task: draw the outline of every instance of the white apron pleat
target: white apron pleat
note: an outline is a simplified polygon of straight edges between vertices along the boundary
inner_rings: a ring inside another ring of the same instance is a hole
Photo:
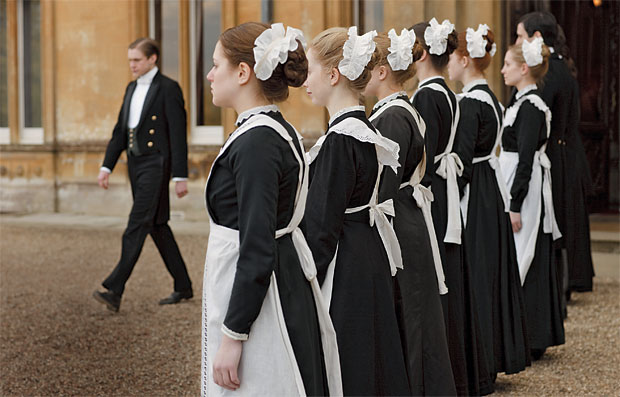
[[[522,227],[519,232],[514,233],[514,237],[521,282],[522,286],[535,254],[541,215],[544,204],[543,232],[547,234],[551,233],[553,240],[557,240],[561,235],[555,217],[551,189],[550,161],[545,153],[546,147],[546,142],[534,155],[532,166],[532,171],[528,187],[528,192],[521,206],[521,219]],[[546,114],[547,139],[549,137],[550,131],[551,112],[537,95],[525,95],[506,111],[505,125],[509,126],[513,124],[521,104],[527,99]],[[502,150],[499,161],[505,181],[507,187],[511,187],[514,181],[519,160],[518,152],[507,152]]]
[[[240,388],[233,392],[214,384],[212,373],[212,361],[221,343],[222,328],[227,310],[239,256],[239,231],[218,225],[211,219],[211,224],[203,284],[203,328],[201,393],[203,397],[231,395],[280,396],[305,395],[304,386],[284,320],[275,273],[271,277],[271,282],[259,314],[252,326],[250,336],[244,343],[239,369]],[[298,227],[304,213],[308,187],[308,166],[299,155],[290,136],[284,127],[269,116],[259,114],[254,116],[233,133],[223,147],[214,163],[238,137],[252,128],[260,126],[267,126],[272,128],[289,143],[294,154],[300,165],[300,175],[293,217],[286,228],[277,231],[275,239],[290,233],[305,276],[310,283],[316,304],[330,395],[343,395],[338,351],[335,332],[326,305],[323,301],[316,275],[316,269],[312,255],[303,235]],[[209,186],[209,180],[206,181],[205,194]]]
[[[456,131],[460,117],[460,110],[457,102],[456,109],[454,109],[449,95],[445,88],[441,85],[436,83],[430,83],[419,88],[414,95],[415,96],[421,89],[428,88],[443,93],[451,110],[452,118],[451,131],[449,140],[443,152],[435,156],[434,160],[434,164],[439,164],[436,170],[437,175],[446,180],[447,188],[447,222],[446,231],[444,239],[445,243],[461,244],[461,240],[462,228],[460,214],[460,196],[457,181],[457,176],[461,176],[463,171],[463,164],[457,154],[452,152]]]
[[[447,293],[448,289],[445,283],[445,278],[437,239],[432,218],[431,208],[431,204],[434,198],[431,189],[427,188],[420,183],[425,173],[426,165],[426,152],[424,147],[424,151],[422,159],[414,171],[409,181],[401,184],[399,189],[403,189],[409,186],[413,187],[413,191],[412,195],[417,205],[422,211],[430,241],[439,289],[439,293],[443,295]],[[388,108],[394,106],[399,106],[409,111],[416,122],[422,137],[425,137],[426,125],[422,118],[416,110],[408,103],[402,99],[394,99],[383,106],[374,114],[370,117],[370,121],[374,120],[378,117]]]

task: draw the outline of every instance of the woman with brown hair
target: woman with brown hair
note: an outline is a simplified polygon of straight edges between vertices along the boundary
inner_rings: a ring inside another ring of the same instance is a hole
[[[233,109],[238,113],[237,128],[229,137],[213,164],[205,189],[206,205],[210,219],[210,230],[203,286],[202,395],[211,397],[236,391],[239,395],[309,395],[342,394],[335,334],[320,292],[312,255],[298,226],[304,213],[308,182],[308,168],[299,134],[283,117],[275,103],[287,100],[289,87],[300,87],[307,77],[307,61],[303,47],[304,41],[301,31],[280,24],[268,25],[250,22],[227,30],[220,37],[213,55],[214,65],[207,77],[211,84],[214,105]]]
[[[393,277],[402,265],[400,246],[386,215],[394,215],[392,201],[378,201],[379,177],[384,166],[398,167],[398,145],[379,134],[365,116],[364,106],[359,106],[361,93],[369,82],[372,68],[369,63],[375,48],[373,38],[375,31],[358,37],[356,27],[328,29],[315,37],[308,50],[308,78],[304,84],[313,104],[326,107],[330,115],[328,130],[309,151],[311,180],[305,217],[306,233],[317,267],[337,335],[341,365],[344,395],[410,395],[393,297]]]
[[[564,331],[559,297],[553,248],[553,241],[561,237],[555,218],[551,183],[550,162],[545,151],[550,132],[551,111],[543,100],[537,86],[547,72],[550,52],[540,37],[510,47],[505,56],[502,71],[506,85],[515,87],[518,91],[505,113],[500,166],[511,196],[509,208],[526,308],[528,337],[533,359],[540,358],[547,347],[564,343]]]
[[[422,183],[433,191],[432,215],[447,286],[449,292],[442,296],[443,311],[453,374],[458,395],[483,395],[491,393],[494,388],[485,360],[476,310],[474,293],[469,266],[462,244],[462,225],[457,178],[462,172],[462,163],[453,148],[460,112],[456,96],[448,87],[443,77],[451,54],[458,47],[458,38],[453,24],[446,20],[440,24],[433,18],[429,23],[423,22],[412,26],[418,41],[424,49],[423,55],[416,62],[417,74],[420,80],[418,87],[411,100],[413,105],[420,113],[426,124],[425,146],[427,158],[426,172]]]
[[[395,282],[395,291],[402,341],[408,367],[409,382],[412,395],[438,395],[447,396],[456,394],[450,362],[440,295],[447,293],[431,212],[432,192],[420,183],[426,170],[426,160],[424,142],[426,126],[420,115],[409,102],[403,85],[415,75],[415,61],[419,59],[424,50],[416,41],[414,31],[404,29],[399,36],[393,29],[386,33],[379,33],[375,39],[376,47],[373,62],[372,77],[364,92],[364,96],[376,96],[379,100],[373,108],[369,119],[382,135],[400,144],[398,172],[387,169],[383,172],[379,193],[379,201],[394,200],[395,214],[393,222],[403,256],[403,269],[398,271]]]
[[[458,180],[462,195],[461,204],[462,214],[465,221],[464,243],[468,262],[471,268],[473,286],[476,292],[476,307],[489,370],[494,378],[498,372],[517,373],[529,365],[529,349],[527,337],[524,304],[510,219],[508,214],[509,198],[496,153],[501,137],[503,113],[503,108],[489,87],[484,75],[496,50],[493,33],[487,25],[479,25],[477,30],[470,28],[459,34],[459,46],[450,56],[448,70],[450,79],[464,84],[463,93],[459,95],[460,118],[455,139],[455,150],[463,164],[463,174]],[[480,236],[484,236],[484,244],[480,244]]]

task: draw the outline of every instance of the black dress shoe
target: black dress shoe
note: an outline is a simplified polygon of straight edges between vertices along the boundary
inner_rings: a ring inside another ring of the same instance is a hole
[[[169,296],[159,301],[160,306],[161,305],[172,304],[180,303],[179,302],[184,299],[189,299],[193,297],[193,292],[190,288],[189,290],[181,291],[175,291]]]
[[[111,291],[102,292],[98,291],[94,291],[93,296],[99,303],[105,304],[108,309],[114,312],[118,312],[120,307],[121,296]]]

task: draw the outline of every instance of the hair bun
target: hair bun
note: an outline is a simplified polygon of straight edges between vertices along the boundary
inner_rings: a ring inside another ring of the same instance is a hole
[[[295,51],[290,51],[287,61],[283,64],[283,72],[288,86],[295,87],[300,87],[305,81],[307,77],[308,67],[308,62],[301,42]]]
[[[484,37],[487,41],[486,47],[485,48],[486,52],[491,52],[493,47],[493,44],[495,44],[494,37],[494,33],[489,29],[487,33]]]

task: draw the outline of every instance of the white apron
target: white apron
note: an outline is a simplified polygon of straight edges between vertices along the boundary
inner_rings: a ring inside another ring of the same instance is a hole
[[[434,199],[431,190],[420,183],[425,173],[426,165],[426,153],[424,148],[423,156],[413,173],[409,181],[401,184],[399,189],[403,189],[410,185],[413,189],[413,197],[417,205],[422,211],[430,241],[439,289],[440,296],[448,292],[445,280],[439,248],[432,218],[431,207],[431,203]],[[422,118],[419,114],[412,106],[402,99],[398,98],[389,102],[382,107],[374,114],[370,118],[370,122],[379,117],[387,108],[394,106],[402,107],[410,112],[417,124],[422,137],[425,137],[426,125]]]
[[[497,182],[504,205],[505,212],[509,212],[509,204],[510,198],[502,172],[496,152],[501,142],[502,132],[502,119],[498,113],[493,101],[489,93],[483,90],[473,90],[466,93],[460,94],[456,97],[460,99],[465,98],[474,99],[490,105],[494,112],[497,122],[497,129],[496,140],[492,150],[488,155],[481,157],[475,157],[471,163],[475,164],[487,161],[494,171]],[[461,211],[464,223],[466,226],[470,191],[469,183],[464,190],[464,195],[460,202],[461,206]]]
[[[521,284],[523,284],[535,254],[540,222],[541,212],[544,204],[543,233],[552,233],[553,240],[557,240],[561,235],[555,218],[551,187],[551,164],[545,152],[546,142],[534,155],[532,170],[528,191],[521,208],[521,219],[522,227],[520,231],[514,234]],[[550,133],[551,112],[542,99],[536,95],[524,95],[514,105],[507,109],[504,122],[504,126],[512,126],[516,119],[521,104],[526,100],[530,101],[536,107],[545,113],[546,119],[547,139]],[[519,159],[518,152],[507,152],[502,150],[499,161],[506,184],[510,189],[513,184]]]
[[[383,136],[377,130],[376,134],[361,120],[351,117],[343,120],[329,129],[308,152],[309,163],[316,159],[327,136],[331,133],[337,133],[350,136],[362,142],[373,143],[376,149],[379,166],[376,183],[369,203],[362,206],[346,209],[344,214],[349,214],[359,212],[368,208],[370,221],[370,226],[376,225],[388,257],[392,276],[395,276],[398,268],[402,269],[402,256],[399,243],[392,225],[386,215],[395,216],[393,200],[390,199],[378,204],[378,192],[381,174],[385,165],[392,167],[395,172],[399,165],[398,160],[399,145]],[[322,289],[325,301],[330,306],[333,288],[333,280],[338,248],[328,267]]]
[[[210,230],[203,284],[203,318],[201,395],[210,397],[223,395],[254,396],[305,396],[305,390],[284,320],[275,273],[271,274],[271,282],[258,316],[252,326],[250,336],[237,334],[225,328],[223,324],[227,310],[239,256],[239,231],[218,225],[210,218]],[[315,300],[330,394],[343,395],[336,335],[327,308],[323,300],[316,275],[316,269],[312,255],[303,235],[298,226],[304,214],[308,185],[308,165],[299,155],[290,136],[284,127],[269,116],[259,114],[252,117],[233,133],[222,148],[214,164],[238,137],[252,128],[259,126],[269,126],[288,142],[300,165],[300,174],[293,217],[287,227],[276,232],[275,239],[290,233],[305,276],[310,283]],[[230,391],[214,384],[212,370],[214,357],[220,346],[222,332],[238,340],[244,340],[242,354],[238,370],[241,386],[235,391]],[[209,187],[209,180],[206,181],[205,194]]]
[[[421,89],[428,88],[440,92],[444,94],[451,110],[452,118],[451,131],[449,140],[443,152],[435,156],[434,160],[434,164],[440,163],[436,170],[437,175],[446,180],[447,188],[447,223],[444,241],[445,243],[461,244],[461,240],[462,228],[460,214],[460,196],[457,181],[457,176],[461,176],[463,171],[463,164],[457,154],[452,152],[456,131],[460,117],[460,111],[457,100],[456,110],[454,109],[448,93],[444,87],[437,83],[430,83],[419,88],[414,94],[411,101]]]

